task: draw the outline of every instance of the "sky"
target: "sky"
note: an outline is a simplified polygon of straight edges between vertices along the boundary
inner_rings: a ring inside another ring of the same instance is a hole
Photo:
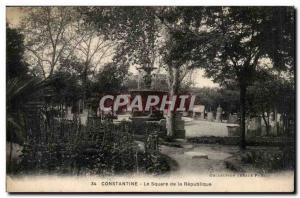
[[[18,7],[7,7],[6,10],[6,18],[8,23],[13,27],[18,27],[19,24],[23,17],[25,16],[24,11],[22,8]],[[193,72],[192,78],[195,87],[218,87],[218,84],[214,83],[211,79],[204,77],[204,70],[202,69],[195,69]],[[135,67],[136,66],[131,66],[129,70],[133,73],[136,74],[138,74],[138,72]]]

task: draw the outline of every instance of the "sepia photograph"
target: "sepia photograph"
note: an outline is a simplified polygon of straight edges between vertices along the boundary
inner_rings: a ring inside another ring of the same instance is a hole
[[[11,193],[18,192],[124,192],[139,193],[143,192],[164,193],[295,193],[296,151],[296,65],[295,61],[296,41],[296,8],[291,6],[80,6],[6,6],[6,108],[6,191]]]

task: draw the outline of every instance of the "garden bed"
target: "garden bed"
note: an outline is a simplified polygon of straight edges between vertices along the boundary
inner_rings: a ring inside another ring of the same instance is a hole
[[[155,141],[160,133],[153,125],[144,127],[144,135],[140,139],[145,142],[145,150],[141,150],[135,139],[135,132],[130,122],[122,122],[118,124],[93,119],[89,120],[86,127],[74,122],[55,121],[51,123],[51,127],[43,127],[44,130],[37,134],[29,134],[22,146],[22,153],[18,164],[14,165],[13,173],[20,174],[30,173],[35,174],[74,174],[81,175],[85,174],[108,175],[123,174],[137,172],[157,175],[166,173],[171,169],[165,156],[161,155],[158,150],[158,141]]]
[[[233,171],[244,172],[255,172],[263,174],[281,170],[294,170],[295,166],[295,148],[290,146],[283,147],[251,147],[244,151],[239,152],[225,160],[225,164],[227,168]]]

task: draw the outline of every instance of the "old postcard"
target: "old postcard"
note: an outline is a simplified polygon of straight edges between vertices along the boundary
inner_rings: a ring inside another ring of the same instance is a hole
[[[7,169],[6,182],[7,192],[229,192],[295,192],[295,121],[295,80],[295,8],[284,6],[275,7],[231,6],[84,6],[6,6],[6,157]]]

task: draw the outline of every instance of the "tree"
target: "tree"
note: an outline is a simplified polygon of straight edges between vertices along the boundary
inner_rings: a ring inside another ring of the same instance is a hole
[[[294,8],[284,7],[269,8],[249,7],[163,7],[154,8],[148,7],[144,8],[138,7],[114,7],[112,8],[93,8],[89,16],[92,21],[103,28],[112,29],[112,34],[114,38],[124,41],[125,50],[120,50],[120,57],[144,61],[144,56],[138,56],[145,49],[136,42],[142,39],[147,42],[148,35],[144,32],[153,31],[154,38],[160,35],[160,44],[157,49],[169,74],[170,86],[170,95],[176,95],[179,89],[182,76],[195,67],[202,67],[206,69],[207,76],[211,77],[222,85],[236,83],[240,90],[241,144],[241,148],[245,148],[245,118],[246,112],[245,108],[246,94],[247,87],[251,84],[259,66],[263,59],[271,59],[274,67],[281,68],[293,68],[294,18]],[[168,133],[171,137],[174,135],[174,125],[172,124]],[[171,111],[170,115],[172,123],[174,123],[173,114]],[[125,54],[126,50],[132,52],[131,54]],[[148,26],[153,28],[145,30]],[[276,46],[272,43],[276,42]]]
[[[287,7],[266,8],[259,7],[219,7],[210,9],[208,18],[202,21],[206,27],[203,31],[193,24],[201,23],[196,16],[192,16],[187,26],[188,30],[183,30],[180,34],[184,36],[185,44],[188,40],[190,45],[186,45],[185,51],[195,63],[205,68],[206,75],[212,78],[221,85],[237,84],[240,91],[240,108],[241,148],[245,148],[246,144],[245,139],[246,92],[248,87],[252,84],[259,68],[264,65],[263,63],[266,59],[270,60],[274,68],[293,68],[294,59],[291,47],[293,48],[294,38],[293,34],[294,28],[294,12],[293,8]],[[276,47],[269,47],[275,45],[272,43],[276,43]]]
[[[83,98],[82,93],[81,95],[82,91],[83,88],[81,83],[80,82],[80,76],[76,73],[72,73],[68,71],[62,71],[56,72],[53,75],[54,80],[51,82],[50,87],[51,87],[53,91],[53,95],[51,101],[52,102],[56,104],[64,104],[68,106],[72,105],[73,106],[79,99]]]
[[[255,80],[249,88],[247,94],[247,102],[249,114],[251,116],[261,116],[263,120],[266,127],[266,134],[268,137],[270,130],[270,113],[272,112],[276,105],[277,97],[278,97],[280,93],[279,92],[278,85],[280,82],[276,77],[275,75],[270,72],[264,71],[265,72],[260,72],[259,77],[255,79]]]
[[[291,44],[293,37],[290,37],[291,41],[284,43],[285,35],[282,35],[282,28],[286,22],[287,25],[293,22],[293,11],[289,8],[257,8],[253,7],[241,8],[232,8],[227,9],[222,12],[226,17],[221,23],[220,28],[222,31],[224,39],[223,42],[215,56],[210,67],[207,71],[208,75],[217,79],[219,78],[222,82],[226,82],[226,78],[232,79],[237,82],[240,90],[240,114],[241,120],[240,124],[241,130],[241,148],[245,148],[246,144],[245,139],[245,131],[246,99],[247,89],[254,81],[254,79],[259,71],[259,68],[264,66],[263,61],[270,58],[273,62],[273,66],[279,68],[278,63],[281,67],[284,64],[289,64],[293,62],[282,62],[284,59],[282,51],[286,51],[286,44]],[[286,26],[285,33],[291,32],[290,26]],[[268,47],[275,42],[279,44],[274,48]],[[283,20],[277,20],[278,16],[283,17]],[[279,63],[277,57],[281,57]]]
[[[92,86],[92,90],[97,93],[104,92],[117,92],[121,91],[124,87],[123,83],[126,76],[128,72],[128,68],[123,66],[118,65],[111,63],[105,65],[101,72],[98,73],[95,77],[95,81]]]
[[[6,87],[6,117],[7,127],[6,131],[7,137],[7,141],[10,142],[10,151],[9,156],[8,171],[12,171],[12,163],[13,143],[17,143],[22,144],[25,138],[26,134],[26,120],[27,114],[25,104],[29,101],[31,101],[37,98],[41,97],[41,90],[48,86],[49,80],[43,80],[36,78],[32,78],[28,79],[28,78],[15,77],[15,78],[8,79]]]
[[[6,86],[6,118],[7,126],[6,133],[7,141],[10,142],[10,148],[8,166],[8,171],[12,171],[12,163],[13,143],[19,143],[23,141],[24,135],[24,125],[22,107],[23,102],[26,101],[28,95],[33,91],[27,88],[36,87],[36,79],[32,79],[28,80],[27,70],[28,71],[27,65],[23,58],[24,54],[23,35],[16,29],[9,27],[9,24],[6,24],[6,77],[7,81]]]
[[[83,102],[85,103],[87,92],[87,85],[89,80],[89,76],[91,77],[95,77],[95,75],[98,71],[99,67],[100,66],[110,61],[111,58],[114,52],[115,43],[108,39],[100,32],[96,30],[88,24],[83,23],[81,29],[82,35],[81,35],[83,39],[75,49],[74,53],[81,63],[82,62],[83,66],[82,70],[80,74],[82,80],[83,88]],[[80,8],[78,11],[80,12]]]
[[[239,102],[238,97],[239,95],[237,90],[233,90],[222,88],[216,88],[204,87],[202,88],[194,88],[193,90],[193,94],[197,95],[196,96],[195,104],[198,104],[205,105],[206,110],[211,111],[215,111],[219,105],[223,108],[224,111],[230,113],[237,112],[238,110]]]
[[[166,39],[165,44],[162,49],[163,59],[169,75],[170,93],[171,96],[178,94],[183,80],[187,74],[195,68],[203,66],[201,61],[210,53],[207,49],[215,43],[214,36],[216,32],[210,30],[209,26],[211,22],[211,16],[214,12],[216,8],[214,7],[164,7],[158,10],[157,16],[165,28]],[[168,134],[173,137],[175,129],[174,112],[169,112],[170,125],[170,129],[168,129]],[[195,51],[197,51],[197,61],[194,60],[192,55],[195,55]]]
[[[145,78],[147,88],[150,88],[151,84],[151,73],[155,68],[156,57],[158,54],[159,36],[159,28],[154,13],[154,9],[147,7],[92,7],[85,11],[86,16],[86,20],[95,25],[99,32],[106,32],[107,37],[117,43],[115,54],[113,59],[115,63],[121,62],[130,64],[135,66],[146,73]]]
[[[80,21],[76,21],[76,13],[74,8],[68,7],[36,7],[34,8],[30,8],[28,14],[24,19],[21,26],[22,32],[25,36],[25,47],[27,56],[26,57],[29,64],[33,67],[33,71],[36,75],[40,75],[44,78],[48,78],[52,76],[54,72],[59,70],[59,61],[62,57],[69,58],[73,54],[74,50],[83,39],[83,35],[78,33],[80,25]]]
[[[254,82],[249,88],[247,96],[247,102],[249,114],[253,116],[261,116],[263,120],[266,127],[266,135],[269,135],[270,129],[270,121],[269,119],[271,112],[275,112],[275,120],[276,118],[276,113],[281,113],[284,123],[284,127],[282,133],[288,134],[290,132],[289,128],[290,128],[289,124],[291,120],[294,121],[295,96],[294,95],[295,91],[293,77],[292,78],[287,74],[285,73],[284,77],[277,74],[279,73],[269,69],[260,72]],[[276,125],[277,133],[279,133],[277,125]]]
[[[26,62],[24,60],[24,45],[23,41],[24,37],[23,36],[19,31],[20,30],[14,29],[9,27],[9,24],[6,24],[6,58],[7,78],[9,79],[17,77],[24,77],[27,73],[28,70]]]
[[[191,67],[189,63],[186,59],[171,61],[174,55],[178,57],[178,52],[173,46],[177,39],[174,33],[176,29],[176,23],[184,18],[177,9],[170,7],[108,7],[91,7],[86,13],[88,22],[89,21],[101,30],[106,30],[109,34],[109,38],[118,42],[118,46],[116,49],[115,61],[122,61],[132,65],[136,65],[146,72],[145,79],[146,87],[150,88],[151,82],[151,73],[155,67],[155,64],[162,64],[168,72],[170,91],[171,96],[178,94],[181,82]],[[170,112],[170,118],[171,126],[168,130],[168,136],[174,136],[174,112]]]
[[[146,73],[147,88],[151,84],[150,75],[153,70],[154,66],[158,64],[166,69],[168,73],[169,87],[169,92],[171,97],[179,93],[181,83],[187,74],[195,65],[191,64],[189,57],[183,53],[187,45],[191,44],[189,38],[187,41],[183,40],[193,33],[189,31],[182,35],[181,32],[187,30],[187,25],[191,20],[192,16],[199,21],[206,16],[206,8],[201,8],[193,9],[181,7],[95,7],[91,7],[86,12],[87,20],[101,30],[106,30],[109,34],[108,36],[113,40],[118,41],[118,45],[114,59],[116,61],[121,60],[127,62],[132,65],[139,65]],[[168,130],[168,136],[175,136],[174,112],[170,111],[168,116],[170,124]],[[198,28],[204,24],[199,23],[195,23]]]

